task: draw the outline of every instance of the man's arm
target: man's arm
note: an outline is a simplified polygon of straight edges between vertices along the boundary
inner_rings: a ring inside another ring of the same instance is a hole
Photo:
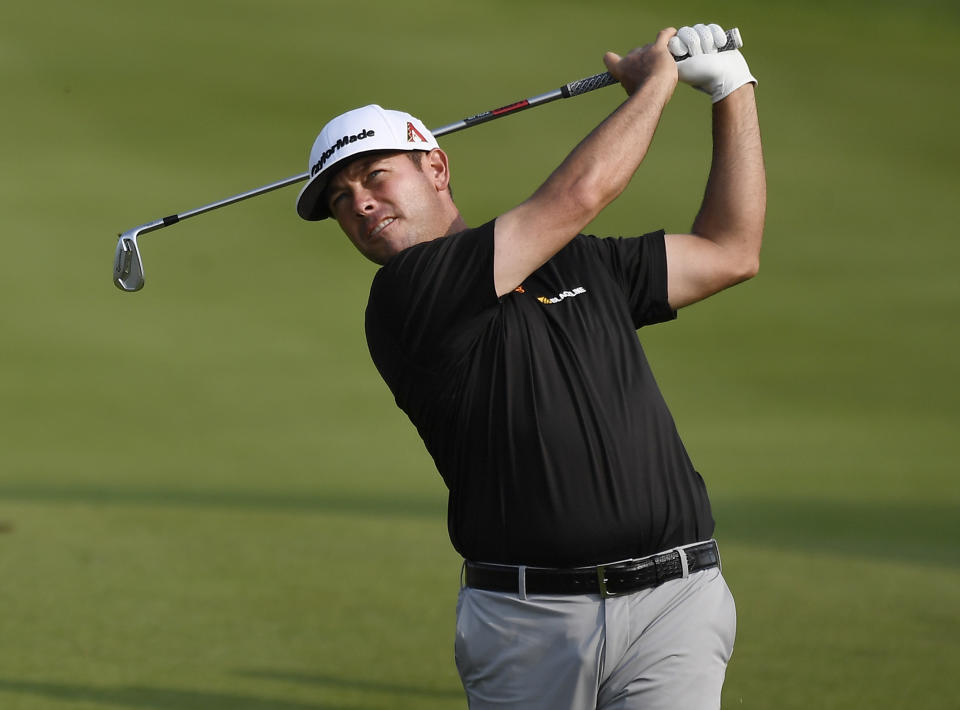
[[[713,160],[702,205],[689,234],[667,234],[666,239],[668,278],[668,299],[671,307],[677,309],[703,299],[723,289],[750,278],[757,273],[765,217],[766,187],[760,133],[753,84],[747,83],[713,105]]]
[[[495,227],[494,279],[497,296],[508,293],[567,244],[605,207],[624,190],[646,154],[664,107],[672,95],[678,79],[676,63],[667,49],[667,42],[676,32],[672,27],[659,32],[654,44],[634,50],[624,57],[609,53],[603,58],[609,71],[626,88],[629,98],[579,145],[528,200],[498,218]]]

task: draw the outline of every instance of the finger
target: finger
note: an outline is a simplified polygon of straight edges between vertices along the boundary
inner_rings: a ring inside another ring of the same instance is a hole
[[[666,48],[670,39],[676,35],[677,31],[674,27],[668,27],[659,31],[654,44],[659,46],[662,49]]]
[[[603,58],[603,61],[608,70],[612,75],[617,76],[615,72],[622,58],[621,56],[613,52],[607,51]]]
[[[702,54],[699,35],[692,27],[686,26],[678,30],[677,35],[686,47],[690,56],[694,56]]]
[[[722,27],[715,23],[707,25],[707,26],[713,34],[714,44],[718,50],[726,45],[727,41],[726,33]]]
[[[707,54],[716,52],[713,34],[706,25],[700,23],[693,26],[698,36],[703,53]]]
[[[674,57],[682,57],[688,54],[687,47],[677,35],[675,35],[668,41],[668,49]]]

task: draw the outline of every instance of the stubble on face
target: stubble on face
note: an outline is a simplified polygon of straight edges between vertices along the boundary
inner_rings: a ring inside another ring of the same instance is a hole
[[[459,221],[459,215],[449,199],[444,197],[427,160],[412,160],[408,152],[363,155],[342,168],[331,180],[325,195],[331,212],[355,247],[371,261],[382,265],[399,252],[416,244],[442,236],[450,231],[451,223]]]

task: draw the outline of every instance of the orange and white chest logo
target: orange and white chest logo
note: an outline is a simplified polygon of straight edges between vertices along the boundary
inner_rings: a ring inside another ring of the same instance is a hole
[[[582,287],[577,287],[571,290],[567,290],[563,291],[553,298],[541,296],[536,299],[541,303],[549,305],[559,303],[566,299],[575,297],[587,293],[586,289]]]

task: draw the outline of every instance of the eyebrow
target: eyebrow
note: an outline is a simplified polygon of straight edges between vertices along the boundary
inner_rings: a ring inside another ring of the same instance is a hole
[[[334,182],[346,169],[358,167],[362,173],[373,164],[380,161],[394,156],[401,153],[389,151],[383,151],[360,156],[349,163],[339,170],[328,182],[323,192],[323,197],[329,208],[331,205],[331,196],[333,192]]]

